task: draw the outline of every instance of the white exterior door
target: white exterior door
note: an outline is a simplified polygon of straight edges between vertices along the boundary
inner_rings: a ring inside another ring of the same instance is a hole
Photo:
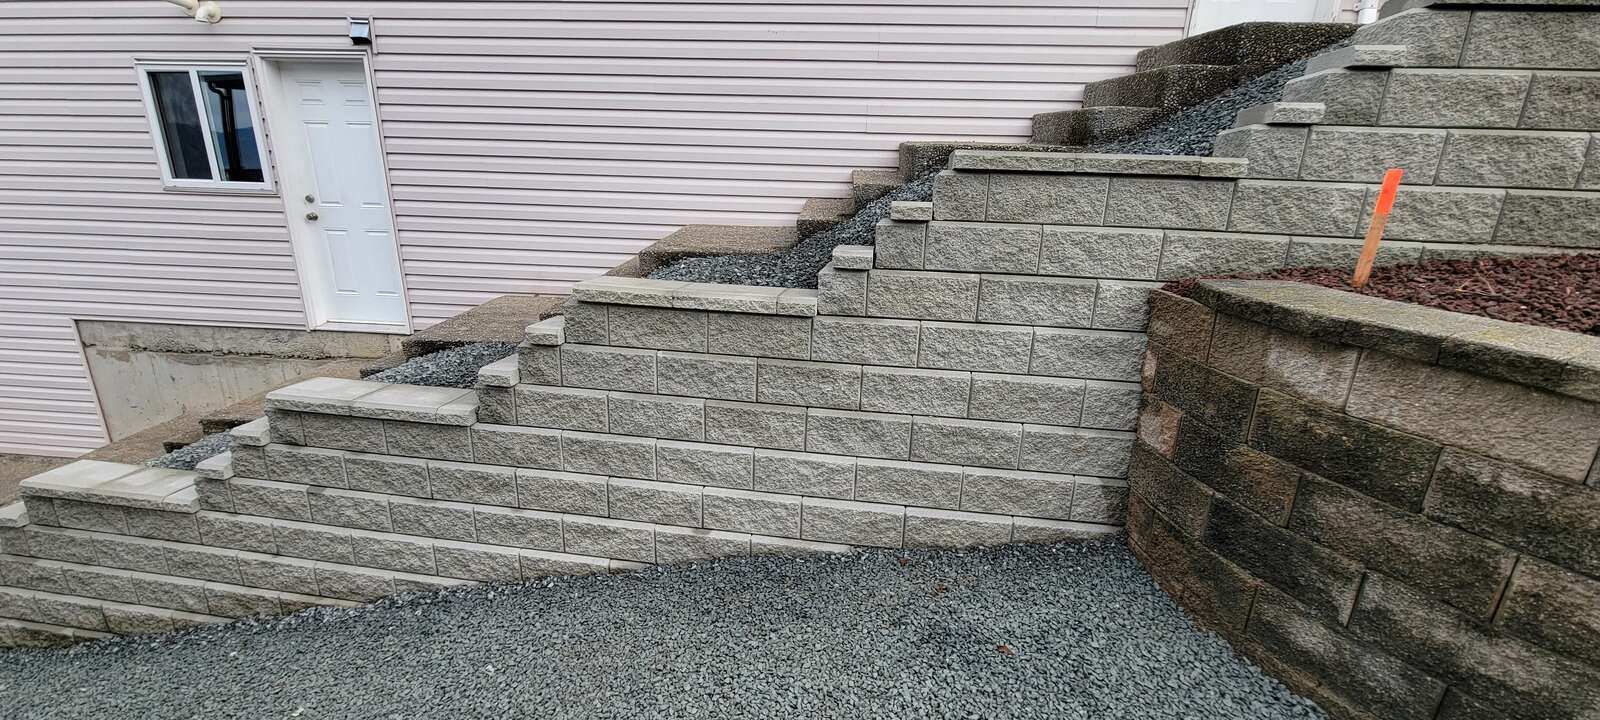
[[[385,325],[404,332],[407,319],[396,240],[373,103],[363,63],[358,60],[287,60],[275,62],[279,126],[271,128],[283,176],[282,187],[313,325]]]
[[[1235,24],[1250,21],[1321,22],[1334,20],[1338,4],[1335,0],[1194,0],[1191,12],[1188,32],[1192,35]]]

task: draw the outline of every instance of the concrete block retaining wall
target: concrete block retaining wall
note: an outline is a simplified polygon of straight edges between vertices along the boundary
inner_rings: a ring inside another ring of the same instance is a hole
[[[1600,460],[1600,338],[1461,315],[1290,283],[1208,280],[1188,299],[1158,291],[1152,300],[1151,343],[1144,367],[1144,401],[1130,473],[1129,541],[1159,582],[1192,613],[1266,668],[1340,718],[1580,718],[1600,715]]]

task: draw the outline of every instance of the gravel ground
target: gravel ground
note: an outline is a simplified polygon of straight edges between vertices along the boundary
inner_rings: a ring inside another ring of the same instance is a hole
[[[449,349],[410,359],[400,365],[365,378],[377,382],[465,388],[474,386],[479,368],[517,352],[515,343],[479,343]],[[187,470],[192,470],[199,462],[231,449],[228,433],[218,433],[206,436],[192,444],[147,462],[149,466]]]
[[[1234,656],[1221,638],[1196,629],[1144,572],[1119,537],[1084,543],[1004,547],[975,551],[872,552],[834,557],[739,559],[620,575],[548,580],[525,585],[469,588],[393,598],[356,610],[318,609],[277,621],[243,622],[164,637],[105,641],[68,650],[0,652],[0,717],[13,718],[540,718],[988,718],[1322,720],[1322,712]]]
[[[1287,268],[1264,273],[1236,274],[1225,277],[1292,280],[1350,292],[1474,315],[1600,336],[1600,254],[1578,254],[1426,261],[1375,267],[1367,285],[1358,290],[1348,285],[1354,266],[1343,268]],[[1200,277],[1167,284],[1165,288],[1186,296]]]
[[[932,199],[932,173],[901,186],[882,199],[869,204],[849,220],[803,240],[786,252],[767,255],[723,256],[685,259],[654,271],[649,277],[658,279],[765,286],[815,288],[817,272],[829,261],[835,245],[873,245],[876,224],[888,216],[890,202],[897,200],[924,201]],[[1238,110],[1280,99],[1284,84],[1304,73],[1305,60],[1281,66],[1248,80],[1228,92],[1169,116],[1159,125],[1130,137],[1083,148],[1087,152],[1177,155],[1210,155],[1216,134],[1231,127]]]

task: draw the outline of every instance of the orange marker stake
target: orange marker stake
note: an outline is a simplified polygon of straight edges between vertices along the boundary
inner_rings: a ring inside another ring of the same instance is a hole
[[[1404,171],[1398,167],[1386,171],[1375,208],[1375,212],[1368,229],[1360,256],[1351,282],[1352,286],[1359,289],[1367,283],[1375,261],[1375,257]]]

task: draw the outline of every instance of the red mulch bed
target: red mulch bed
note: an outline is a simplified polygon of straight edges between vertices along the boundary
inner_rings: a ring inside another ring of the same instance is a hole
[[[1437,261],[1376,267],[1367,285],[1359,291],[1348,284],[1352,268],[1287,268],[1269,272],[1209,277],[1291,280],[1372,296],[1513,322],[1523,323],[1600,336],[1600,254],[1573,254]],[[1200,277],[1170,282],[1163,289],[1186,296]]]

